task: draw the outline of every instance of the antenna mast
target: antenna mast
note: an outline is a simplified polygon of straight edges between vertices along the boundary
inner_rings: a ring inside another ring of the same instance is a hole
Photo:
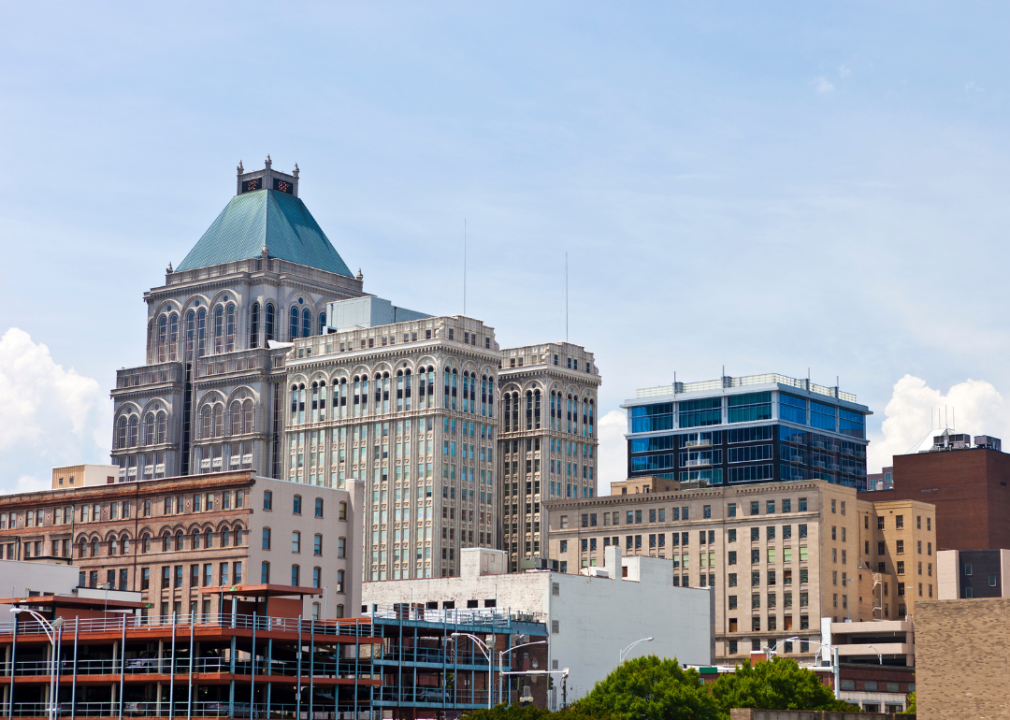
[[[568,303],[568,254],[566,250],[565,259],[565,329],[566,333],[565,338],[567,343],[569,339],[568,330],[569,326]]]
[[[467,228],[466,217],[464,220],[464,253],[463,296],[463,314],[466,315],[466,293],[467,287],[466,283],[467,265]]]

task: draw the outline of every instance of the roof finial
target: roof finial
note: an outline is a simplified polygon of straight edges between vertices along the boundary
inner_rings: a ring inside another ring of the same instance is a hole
[[[244,170],[242,161],[240,160],[237,167],[237,174],[240,175],[244,173]]]
[[[363,275],[361,269],[359,268],[356,279],[360,282],[364,281],[363,280]]]
[[[171,261],[169,261],[166,272],[168,273],[166,274],[171,274],[175,271],[173,271],[173,267]]]
[[[272,162],[269,154],[268,154],[265,161],[265,167],[266,169],[270,169],[272,165]]]
[[[261,255],[262,259],[268,259],[269,255],[268,254],[268,249],[266,244],[264,244],[262,248]]]
[[[295,163],[293,172],[293,176],[297,178],[299,175],[299,168],[297,163]]]

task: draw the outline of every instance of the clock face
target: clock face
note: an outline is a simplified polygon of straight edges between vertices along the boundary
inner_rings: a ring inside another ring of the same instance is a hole
[[[274,187],[273,189],[287,194],[293,194],[293,187],[292,183],[275,178],[273,183]]]
[[[262,178],[257,178],[249,180],[242,182],[242,192],[244,193],[258,190],[262,189]]]

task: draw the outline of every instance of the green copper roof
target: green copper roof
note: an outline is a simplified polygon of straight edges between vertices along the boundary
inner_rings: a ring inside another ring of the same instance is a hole
[[[180,264],[176,271],[183,271],[246,259],[261,257],[263,246],[267,246],[268,256],[350,277],[351,272],[301,200],[291,195],[271,190],[259,190],[235,196]]]

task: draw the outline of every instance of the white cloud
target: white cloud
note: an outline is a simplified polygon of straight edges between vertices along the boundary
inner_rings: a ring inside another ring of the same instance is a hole
[[[599,471],[598,490],[600,495],[610,495],[610,482],[627,480],[627,442],[623,435],[627,432],[627,418],[624,410],[613,410],[603,416],[599,423],[599,436],[600,442],[598,467]]]
[[[834,86],[828,79],[822,76],[819,76],[813,80],[813,85],[817,93],[821,94],[825,94],[833,92]]]
[[[48,476],[52,466],[82,462],[107,462],[111,433],[112,404],[96,380],[81,375],[54,362],[46,345],[34,343],[28,333],[12,327],[0,339],[0,491],[15,492],[49,485],[36,479]]]
[[[965,91],[969,94],[973,94],[981,92],[984,92],[985,88],[978,86],[973,80],[965,84]]]
[[[851,74],[851,69],[844,64],[839,66],[838,73],[839,77],[844,78],[848,78]]]
[[[1010,407],[993,385],[985,381],[969,379],[954,385],[945,393],[929,387],[923,379],[906,374],[894,385],[892,396],[886,407],[880,437],[871,437],[868,462],[870,472],[878,472],[881,467],[892,464],[892,456],[910,452],[934,429],[945,425],[954,426],[959,431],[975,435],[987,434],[1007,439],[1007,430],[1010,426]]]

